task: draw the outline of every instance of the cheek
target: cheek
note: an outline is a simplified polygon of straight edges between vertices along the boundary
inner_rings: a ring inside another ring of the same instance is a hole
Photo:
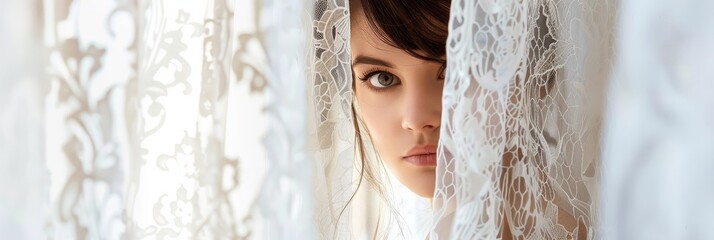
[[[384,160],[390,160],[401,156],[402,146],[400,136],[402,135],[401,122],[398,100],[395,96],[390,96],[389,93],[366,93],[357,95],[358,103],[360,107],[361,116],[370,133],[371,139],[377,151]]]

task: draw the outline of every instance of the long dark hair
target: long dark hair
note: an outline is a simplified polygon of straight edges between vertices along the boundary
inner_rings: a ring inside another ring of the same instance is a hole
[[[448,35],[448,26],[451,1],[445,0],[352,0],[350,4],[351,13],[360,8],[366,17],[369,29],[373,31],[382,42],[403,50],[407,53],[417,58],[442,64],[440,72],[444,71],[445,65],[446,43]],[[366,147],[361,128],[363,128],[369,139],[369,133],[357,114],[353,100],[352,109],[352,114],[355,137],[355,150],[358,154],[359,177],[356,188],[339,215],[338,221],[353,200],[364,180],[381,198],[385,199],[385,192],[372,164],[378,164],[383,167],[382,162],[378,160],[378,163],[367,161],[366,154]],[[389,228],[389,224],[377,222],[373,238],[379,238],[380,226],[385,225],[381,228]]]

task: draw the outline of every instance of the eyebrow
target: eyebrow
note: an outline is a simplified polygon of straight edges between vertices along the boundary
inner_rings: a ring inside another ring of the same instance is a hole
[[[394,66],[388,62],[375,58],[367,56],[359,55],[352,61],[352,65],[364,64],[377,65],[385,66],[391,68]]]

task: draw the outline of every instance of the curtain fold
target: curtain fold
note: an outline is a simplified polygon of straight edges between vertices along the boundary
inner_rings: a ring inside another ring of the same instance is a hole
[[[714,88],[714,79],[711,75],[714,34],[711,24],[714,20],[714,2],[692,0],[673,3],[665,1],[624,1],[619,13],[615,67],[609,89],[603,141],[602,219],[604,238],[611,239],[709,239],[714,233],[714,222],[710,217],[714,210],[710,203],[714,197],[714,189],[710,186],[714,179],[714,126],[714,98],[710,91]]]

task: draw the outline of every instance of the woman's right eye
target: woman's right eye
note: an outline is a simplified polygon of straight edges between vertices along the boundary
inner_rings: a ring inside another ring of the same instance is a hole
[[[381,72],[376,72],[367,77],[367,81],[369,81],[369,84],[374,87],[379,89],[380,88],[386,88],[395,85],[399,83],[398,81],[400,81],[394,75],[387,72],[379,71]]]

